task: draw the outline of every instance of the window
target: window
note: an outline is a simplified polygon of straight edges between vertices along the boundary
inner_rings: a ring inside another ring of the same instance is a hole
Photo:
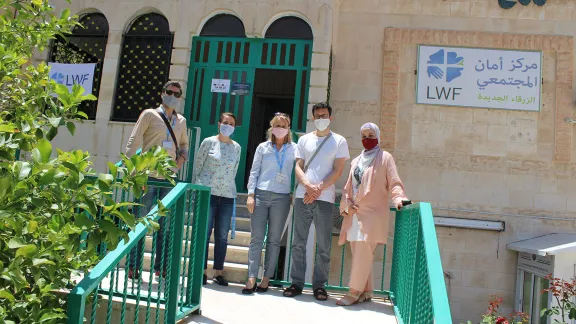
[[[313,35],[311,27],[303,20],[299,18],[291,16],[280,18],[273,22],[270,26],[266,31],[265,37],[268,38],[292,39],[313,40]]]
[[[70,63],[74,64],[83,63],[96,63],[93,84],[92,94],[98,97],[102,73],[102,67],[105,55],[108,37],[109,27],[106,17],[100,13],[91,13],[83,16],[78,20],[83,26],[77,26],[73,29],[72,34],[65,38],[59,37],[54,40],[51,50],[50,61],[58,63]],[[98,101],[85,101],[80,105],[79,109],[87,114],[88,118],[94,120],[96,115]]]
[[[549,281],[544,278],[526,271],[521,271],[522,278],[521,307],[522,307],[521,311],[529,315],[531,324],[547,324],[547,318],[540,317],[540,311],[545,308],[547,308],[549,299],[548,292],[542,293],[542,290],[548,288],[550,285]]]
[[[161,102],[161,94],[163,85],[168,81],[173,40],[173,35],[170,31],[167,19],[162,15],[151,13],[139,17],[130,25],[129,30],[125,33],[121,50],[112,116],[112,121],[135,122],[143,110],[159,106]]]
[[[245,37],[245,29],[243,23],[240,19],[235,16],[227,14],[219,14],[209,19],[203,27],[200,36],[208,36],[231,37]]]

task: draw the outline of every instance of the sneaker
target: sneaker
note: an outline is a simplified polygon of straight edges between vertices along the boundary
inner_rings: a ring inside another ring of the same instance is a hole
[[[135,271],[133,268],[129,268],[128,277],[130,280],[134,280],[135,278],[139,278],[140,276],[139,271]]]
[[[214,283],[216,283],[221,286],[228,286],[228,281],[221,275],[216,277],[213,280]]]
[[[205,273],[203,276],[203,285],[207,285],[207,276]]]

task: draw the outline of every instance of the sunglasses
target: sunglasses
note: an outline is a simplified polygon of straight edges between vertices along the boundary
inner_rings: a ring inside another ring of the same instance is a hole
[[[177,98],[180,98],[182,96],[181,92],[176,92],[171,90],[167,90],[164,92],[168,95],[172,95]]]
[[[287,114],[279,112],[277,112],[276,111],[275,116],[284,117],[290,118],[289,117]]]

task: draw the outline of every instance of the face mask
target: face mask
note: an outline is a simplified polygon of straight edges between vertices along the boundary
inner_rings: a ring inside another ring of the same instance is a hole
[[[165,95],[161,98],[163,99],[163,104],[168,107],[174,109],[178,109],[180,105],[180,100],[177,98],[171,95]]]
[[[378,144],[378,139],[374,138],[366,138],[362,140],[363,147],[367,150],[370,150],[377,146]]]
[[[287,129],[276,127],[275,126],[272,130],[272,134],[277,138],[279,139],[283,139],[288,133],[289,130]]]
[[[226,124],[221,124],[220,129],[220,133],[224,136],[228,137],[232,135],[235,129],[234,127]]]
[[[317,130],[322,131],[326,130],[330,124],[330,119],[316,119],[315,121],[314,119],[315,128],[316,126]]]

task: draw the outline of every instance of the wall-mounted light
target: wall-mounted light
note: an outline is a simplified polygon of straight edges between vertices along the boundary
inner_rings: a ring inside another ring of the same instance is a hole
[[[564,119],[566,123],[576,123],[576,120],[570,117],[567,117]]]
[[[505,222],[501,221],[478,220],[474,219],[455,218],[451,217],[438,216],[434,216],[434,222],[436,226],[449,227],[462,228],[484,230],[492,231],[496,231],[500,232],[505,230]]]

